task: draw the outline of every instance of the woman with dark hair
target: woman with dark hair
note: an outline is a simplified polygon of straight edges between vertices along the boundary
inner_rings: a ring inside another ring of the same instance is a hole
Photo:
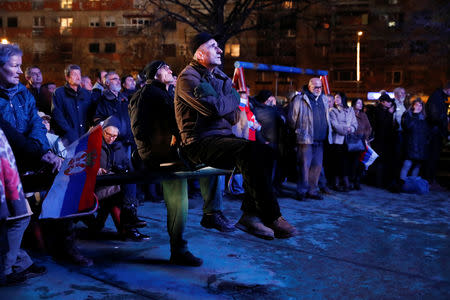
[[[363,100],[359,98],[352,100],[352,105],[358,125],[355,134],[362,135],[367,144],[371,134],[372,130],[369,120],[364,110],[364,105]],[[362,152],[355,152],[350,155],[350,177],[353,184],[353,188],[356,190],[360,190],[360,180],[364,169],[362,164],[359,159]]]
[[[350,172],[349,164],[350,155],[344,143],[346,135],[353,133],[356,131],[358,124],[353,109],[348,107],[346,95],[343,93],[338,92],[335,96],[334,107],[330,109],[330,121],[332,128],[332,152],[336,155],[333,161],[333,169],[334,180],[333,188],[337,191],[347,192],[350,188],[349,176]]]
[[[424,104],[420,98],[416,98],[406,112],[402,116],[402,127],[404,132],[405,152],[405,159],[400,174],[400,178],[403,182],[411,169],[411,176],[418,176],[422,162],[426,159],[427,155],[426,150],[428,142],[429,128],[425,116],[425,112],[423,108]]]

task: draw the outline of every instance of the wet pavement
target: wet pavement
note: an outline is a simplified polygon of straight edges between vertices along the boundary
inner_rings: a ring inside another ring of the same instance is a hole
[[[169,264],[169,239],[165,229],[166,211],[163,203],[146,202],[139,209],[139,215],[147,221],[149,225],[141,231],[151,236],[151,240],[144,242],[124,242],[116,239],[110,218],[106,231],[94,239],[85,237],[79,244],[84,254],[94,259],[94,267],[84,268],[54,262],[49,256],[34,255],[35,261],[48,267],[47,275],[31,279],[21,286],[0,288],[1,299],[210,299],[450,299],[450,210],[450,192],[432,192],[426,195],[395,194],[363,185],[363,190],[327,195],[323,201],[311,200],[300,202],[288,197],[279,198],[283,216],[299,229],[299,235],[291,239],[266,241],[239,231],[224,233],[202,228],[200,224],[202,203],[200,199],[191,200],[186,234],[190,250],[205,261],[201,267],[182,267]],[[240,201],[226,196],[224,213],[236,222],[240,216]]]

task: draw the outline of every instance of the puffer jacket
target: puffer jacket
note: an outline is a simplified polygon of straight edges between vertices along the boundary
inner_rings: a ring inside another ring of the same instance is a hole
[[[48,151],[50,147],[46,137],[46,129],[42,122],[42,119],[38,116],[35,104],[35,99],[25,86],[19,83],[17,93],[9,100],[9,96],[0,89],[0,115],[2,119],[8,123],[18,132],[22,134],[26,137],[34,140],[38,142],[38,147],[41,153],[44,153]]]
[[[230,78],[217,67],[211,72],[197,62],[193,61],[180,73],[175,90],[175,112],[177,124],[181,137],[182,145],[187,145],[207,136],[218,135],[232,135],[232,126],[238,121],[240,97],[233,87]]]
[[[28,216],[32,214],[29,204],[25,197],[13,153],[5,136],[2,130],[0,128],[0,219],[12,220]]]
[[[337,144],[341,145],[344,143],[345,137],[348,133],[347,128],[350,127],[352,133],[356,132],[358,125],[353,108],[338,108],[334,107],[330,109],[329,116],[330,114],[330,120],[333,130],[332,134],[333,144]]]
[[[295,96],[291,102],[289,107],[288,118],[288,123],[291,128],[295,131],[296,141],[297,144],[313,144],[314,140],[313,123],[313,113],[310,101],[308,97],[304,92]],[[326,97],[322,94],[318,100],[322,102],[325,109],[328,128],[327,133],[327,138],[329,143],[332,144],[331,124],[330,123],[328,111],[328,101]]]

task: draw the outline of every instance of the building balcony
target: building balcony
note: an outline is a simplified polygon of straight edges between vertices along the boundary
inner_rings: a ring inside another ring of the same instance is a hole
[[[134,35],[142,33],[143,31],[147,26],[142,24],[118,24],[117,27],[117,31],[118,35]]]

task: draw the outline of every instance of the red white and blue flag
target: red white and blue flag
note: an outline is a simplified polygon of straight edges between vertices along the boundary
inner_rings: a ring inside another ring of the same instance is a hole
[[[366,145],[366,152],[365,150],[362,154],[361,152],[360,161],[364,164],[366,171],[368,168],[379,156],[367,143]]]
[[[89,132],[67,147],[67,156],[63,163],[61,168],[43,202],[40,219],[49,218],[67,218],[89,214],[93,212],[97,209],[98,203],[94,196],[94,191],[97,173],[100,165],[100,160],[102,140],[102,128],[99,124]]]

